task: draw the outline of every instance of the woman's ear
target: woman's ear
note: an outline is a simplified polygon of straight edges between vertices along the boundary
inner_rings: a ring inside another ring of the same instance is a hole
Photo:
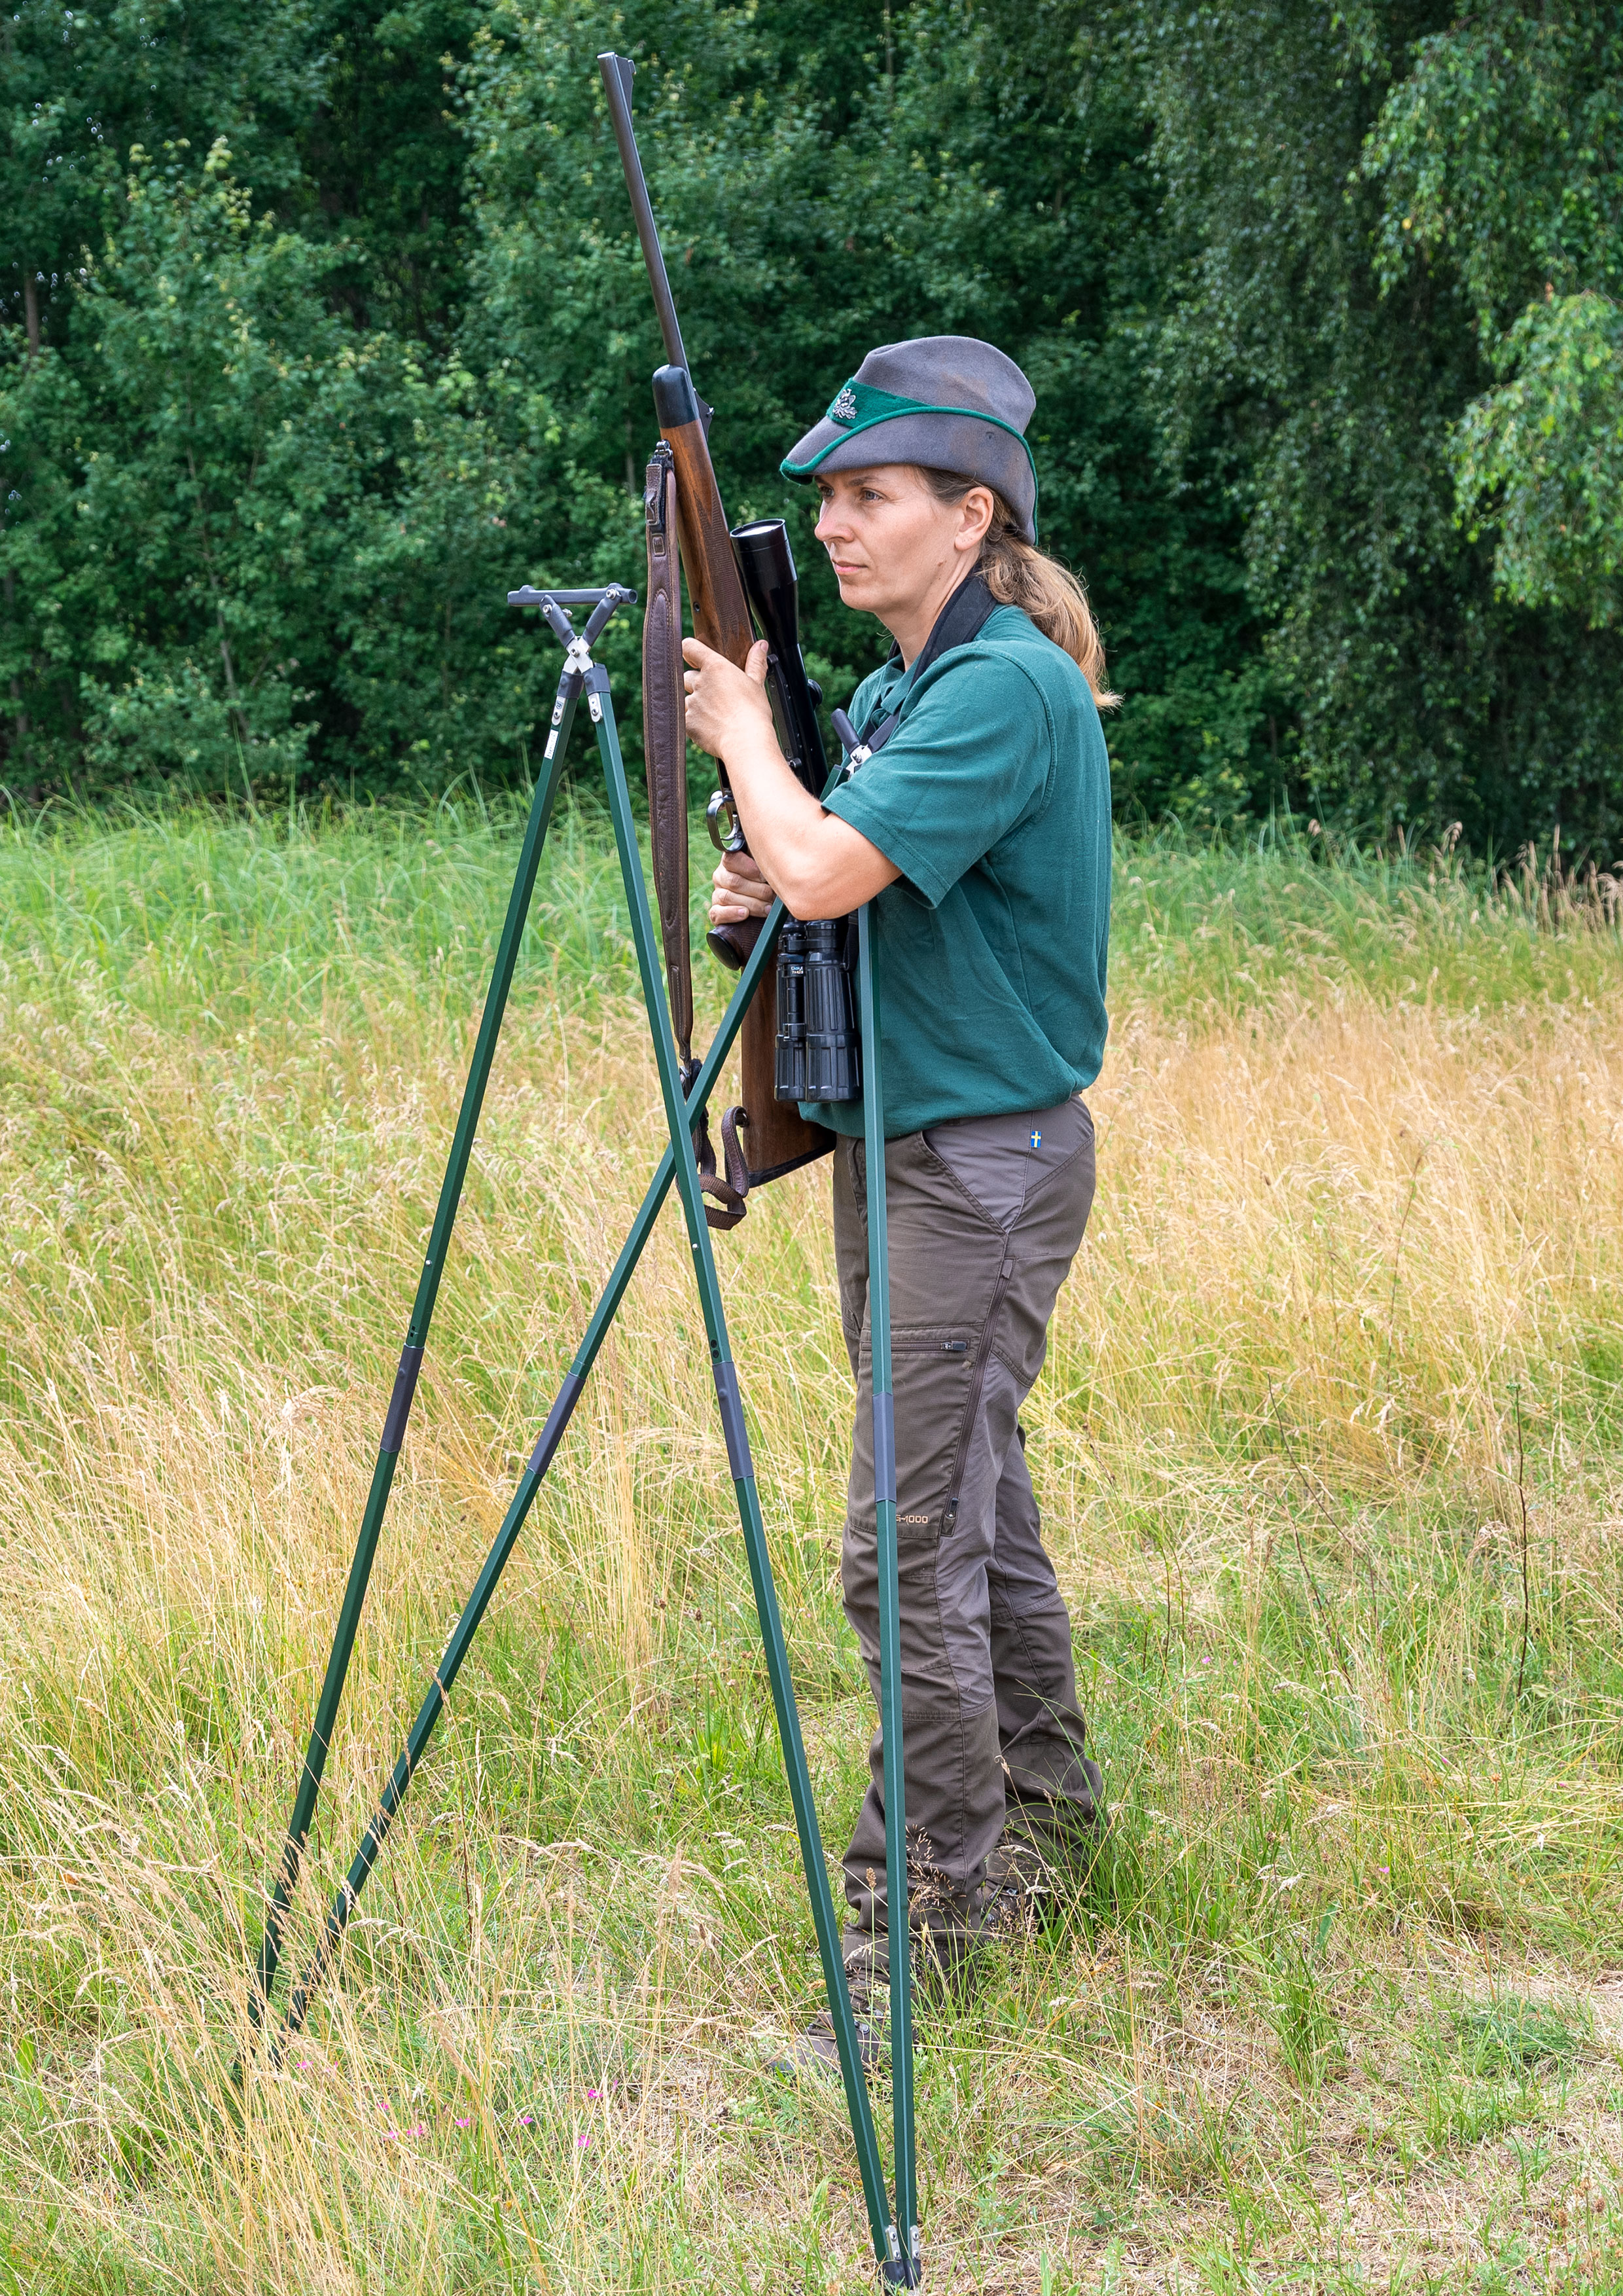
[[[958,532],[955,538],[955,546],[960,550],[979,549],[984,541],[995,512],[995,500],[990,489],[983,486],[973,486],[958,504],[960,521]]]

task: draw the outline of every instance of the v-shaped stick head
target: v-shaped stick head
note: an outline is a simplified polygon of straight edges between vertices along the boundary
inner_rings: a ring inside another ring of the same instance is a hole
[[[539,606],[549,599],[562,606],[595,605],[610,600],[615,606],[622,603],[635,603],[635,593],[616,584],[585,588],[542,587],[529,586],[507,593],[507,603],[517,606]]]
[[[568,651],[577,645],[590,646],[619,605],[636,603],[636,592],[617,584],[602,587],[572,589],[542,589],[529,585],[507,593],[507,602],[512,606],[540,608],[559,642]],[[585,631],[578,638],[568,608],[587,603],[594,609]]]

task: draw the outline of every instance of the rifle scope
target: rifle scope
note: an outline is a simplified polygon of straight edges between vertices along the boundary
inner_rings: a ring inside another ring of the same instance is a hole
[[[747,522],[731,529],[731,538],[748,603],[769,649],[768,689],[784,753],[800,783],[813,794],[822,798],[829,775],[816,709],[822,693],[807,674],[799,638],[797,573],[784,520],[774,519]]]

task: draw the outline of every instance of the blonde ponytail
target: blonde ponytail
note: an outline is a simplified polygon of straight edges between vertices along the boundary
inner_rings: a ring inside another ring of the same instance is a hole
[[[996,601],[1020,607],[1043,634],[1070,655],[1079,666],[1101,709],[1117,707],[1120,697],[1107,688],[1105,651],[1081,582],[1061,563],[1022,538],[1015,517],[1001,496],[993,491],[994,511],[977,567]],[[925,467],[921,473],[938,499],[947,504],[961,502],[980,481],[943,471]]]

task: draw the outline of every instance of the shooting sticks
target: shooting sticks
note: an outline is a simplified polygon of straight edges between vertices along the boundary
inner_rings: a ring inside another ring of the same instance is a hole
[[[591,646],[612,614],[635,593],[614,585],[604,589],[510,593],[509,603],[537,607],[566,651],[546,746],[428,1250],[298,1792],[251,1988],[250,2018],[264,2019],[314,1812],[572,724],[583,695],[596,733],[670,1140],[348,1874],[328,1911],[315,1954],[291,1995],[285,2027],[272,2046],[277,2062],[306,2015],[421,1760],[674,1179],[682,1204],[876,2259],[888,2282],[914,2287],[921,2278],[915,2199],[904,1812],[902,1795],[894,1440],[892,1433],[877,1004],[867,911],[860,926],[860,975],[866,1074],[871,1078],[866,1111],[875,1443],[877,1461],[897,2208],[893,2216],[887,2190],[841,1954],[840,1937],[799,1726],[736,1372],[732,1356],[692,1137],[766,966],[771,963],[783,915],[775,903],[690,1092],[684,1093],[605,669],[591,660]],[[578,635],[569,608],[589,604],[589,620]]]

